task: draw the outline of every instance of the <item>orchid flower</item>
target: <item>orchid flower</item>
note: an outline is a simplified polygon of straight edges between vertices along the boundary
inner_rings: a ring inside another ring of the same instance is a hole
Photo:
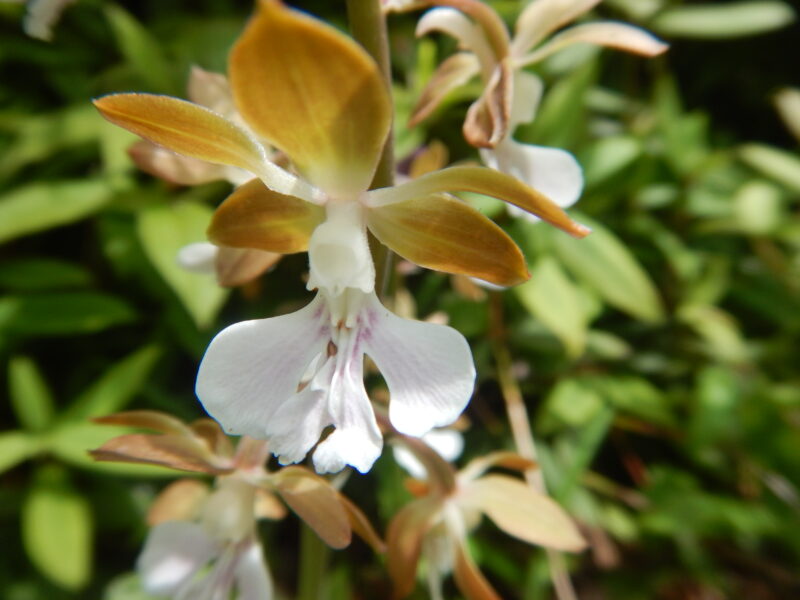
[[[452,571],[457,587],[468,600],[488,600],[500,598],[472,560],[466,539],[484,514],[504,532],[525,542],[564,551],[579,551],[585,547],[585,542],[572,521],[554,501],[517,478],[485,472],[493,466],[522,471],[537,467],[534,463],[510,452],[496,452],[472,461],[458,473],[434,451],[419,440],[399,435],[399,442],[407,446],[425,466],[427,477],[425,482],[415,482],[410,488],[418,497],[398,512],[389,524],[387,532],[387,563],[395,588],[394,598],[404,598],[413,591],[419,560],[425,558],[428,566],[428,582],[432,598],[442,598],[442,579]]]
[[[412,126],[429,116],[451,91],[480,75],[484,85],[483,94],[469,107],[463,129],[464,135],[470,144],[478,148],[485,164],[516,177],[541,192],[561,207],[571,206],[580,196],[583,186],[582,169],[572,155],[564,150],[516,142],[512,137],[515,127],[534,120],[543,90],[543,83],[537,76],[524,69],[571,45],[583,43],[611,47],[646,56],[653,56],[666,51],[666,45],[640,28],[617,22],[594,22],[572,26],[552,35],[557,30],[593,8],[601,0],[534,0],[519,14],[513,39],[502,20],[489,6],[478,0],[430,0],[398,5],[394,10],[411,10],[422,5],[440,5],[424,14],[417,26],[418,37],[438,30],[454,37],[462,50],[446,59],[439,67],[423,92],[410,120]],[[512,214],[538,220],[535,216],[509,207]]]
[[[208,412],[229,432],[267,439],[282,464],[298,462],[316,445],[313,462],[319,472],[334,472],[349,464],[366,473],[382,450],[382,438],[362,378],[364,353],[374,359],[390,388],[390,418],[398,430],[416,436],[457,419],[471,396],[475,373],[465,338],[451,328],[401,319],[382,307],[374,292],[375,272],[367,241],[367,229],[397,254],[422,266],[453,273],[464,273],[503,285],[513,285],[529,277],[523,256],[511,239],[482,214],[444,192],[463,190],[482,193],[508,201],[579,237],[589,233],[543,195],[508,176],[489,169],[462,166],[441,170],[395,187],[368,190],[391,126],[392,110],[389,94],[376,63],[358,44],[327,25],[274,0],[261,0],[256,14],[230,53],[229,75],[234,102],[248,129],[209,109],[175,98],[142,94],[120,94],[103,97],[94,103],[106,118],[155,143],[185,155],[245,169],[256,177],[235,190],[216,212],[208,232],[212,243],[282,253],[309,251],[310,275],[307,288],[319,290],[316,299],[295,314],[231,325],[212,340],[199,369],[196,392]],[[269,161],[264,147],[253,133],[285,154],[301,177]],[[336,429],[318,444],[324,429],[332,425]]]

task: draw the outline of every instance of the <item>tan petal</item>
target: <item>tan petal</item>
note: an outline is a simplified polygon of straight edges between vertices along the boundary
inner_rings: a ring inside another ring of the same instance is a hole
[[[480,509],[505,533],[527,542],[558,550],[575,552],[585,549],[586,543],[571,519],[555,501],[520,480],[500,475],[488,475],[464,486],[460,500],[465,507]]]
[[[409,177],[413,179],[442,168],[448,163],[449,157],[449,152],[447,146],[438,140],[432,140],[428,146],[422,148],[414,157],[409,168]]]
[[[524,257],[516,245],[501,228],[466,203],[445,195],[432,195],[369,210],[367,217],[368,228],[380,241],[402,257],[421,266],[445,272],[469,275],[498,285],[509,286],[523,282],[529,277]]]
[[[511,44],[511,53],[516,56],[520,56],[539,43],[552,32],[575,19],[598,4],[602,0],[535,0],[526,7],[517,19],[514,38]]]
[[[117,425],[146,429],[163,433],[181,435],[191,438],[195,436],[190,427],[178,419],[160,411],[150,410],[136,410],[122,412],[93,419],[94,422],[102,424]]]
[[[468,143],[479,148],[493,148],[508,135],[513,93],[513,73],[510,62],[506,60],[498,65],[482,94],[469,108],[463,126],[463,134]]]
[[[456,543],[455,563],[453,575],[457,586],[467,600],[501,600],[500,596],[495,591],[472,560],[466,545],[466,543]]]
[[[192,431],[196,437],[203,440],[215,455],[222,457],[229,458],[233,456],[233,447],[229,437],[226,435],[217,422],[208,418],[204,418],[194,421],[190,426]]]
[[[95,460],[104,461],[138,463],[162,466],[178,470],[219,475],[232,472],[231,468],[221,466],[213,463],[213,457],[204,444],[186,437],[172,434],[128,434],[111,439],[96,450],[88,451]]]
[[[193,64],[190,73],[187,92],[190,100],[227,117],[231,117],[235,112],[233,97],[227,78],[222,74],[205,70]]]
[[[174,184],[191,186],[225,179],[225,169],[222,165],[214,164],[201,160],[177,154],[171,151],[147,141],[142,140],[132,145],[128,150],[128,154],[139,169],[149,174]]]
[[[429,4],[453,8],[467,15],[481,27],[498,61],[502,59],[509,53],[509,36],[508,31],[502,19],[492,7],[480,0],[431,0]]]
[[[579,238],[587,236],[590,229],[571,220],[564,211],[544,195],[527,186],[513,177],[492,169],[476,167],[449,167],[391,188],[383,188],[369,192],[366,203],[370,207],[382,206],[443,192],[466,191],[487,195],[507,202],[533,214],[572,235]]]
[[[451,285],[455,291],[463,297],[474,302],[482,302],[489,296],[485,288],[479,285],[472,279],[466,276],[458,275],[453,275],[451,278]]]
[[[274,477],[276,488],[281,497],[298,516],[306,522],[326,544],[334,548],[343,548],[349,545],[351,540],[351,530],[350,519],[347,512],[340,502],[338,492],[324,479],[301,467],[289,467],[282,468]]]
[[[519,60],[517,66],[529,65],[540,61],[560,50],[574,44],[584,43],[613,48],[649,57],[663,53],[668,49],[668,45],[641,28],[622,23],[610,22],[596,22],[572,27],[555,36],[548,42],[532,53]]]
[[[216,276],[218,284],[224,287],[234,287],[243,285],[260,276],[274,266],[282,258],[281,254],[254,249],[221,247],[216,255],[215,266]]]
[[[193,479],[180,479],[170,484],[161,491],[149,508],[147,515],[147,523],[151,528],[163,522],[173,520],[192,520],[199,515],[203,501],[207,498],[210,492],[209,486],[204,482]]]
[[[538,464],[534,461],[523,457],[516,453],[508,451],[496,451],[483,456],[479,457],[469,462],[459,473],[459,477],[463,480],[476,479],[481,476],[489,469],[495,467],[499,467],[522,472],[537,468]]]
[[[284,518],[288,512],[284,504],[272,493],[261,488],[257,488],[255,491],[254,514],[257,519],[262,519],[279,520]]]
[[[236,166],[259,175],[267,159],[263,147],[244,130],[220,115],[202,106],[168,96],[145,94],[114,94],[95,99],[94,104],[106,119],[154,143],[181,154],[209,162]]]
[[[215,211],[208,233],[210,241],[220,246],[255,249],[284,254],[305,251],[312,232],[325,218],[324,209],[293,196],[285,195],[270,190],[259,179],[254,179],[236,189]]]
[[[339,498],[340,502],[347,513],[353,531],[360,537],[377,553],[382,553],[386,551],[386,546],[380,536],[375,530],[369,520],[360,508],[340,493]]]
[[[323,22],[286,7],[276,0],[261,0],[258,11],[234,47],[230,57],[229,74],[239,112],[255,132],[286,153],[311,182],[329,193],[349,195],[366,190],[370,183],[390,127],[392,111],[388,90],[373,59],[355,42]]]
[[[265,440],[256,439],[246,435],[244,435],[239,438],[234,459],[235,466],[240,469],[250,471],[263,469],[266,462],[270,454],[268,444]]]
[[[479,64],[479,70],[483,78],[488,79],[495,67],[499,59],[493,49],[484,29],[478,24],[461,12],[453,8],[445,7],[427,11],[418,21],[415,34],[419,37],[435,32],[441,32],[454,38],[458,43],[458,48],[474,54]]]
[[[480,72],[480,66],[475,55],[467,52],[461,52],[452,55],[441,63],[424,89],[412,112],[408,123],[408,127],[414,127],[425,119],[437,108],[450,92],[463,85]]]
[[[424,536],[441,516],[442,500],[435,497],[429,497],[413,501],[398,512],[389,523],[387,531],[387,565],[394,589],[393,597],[398,599],[408,596],[414,589],[416,582],[416,574]]]

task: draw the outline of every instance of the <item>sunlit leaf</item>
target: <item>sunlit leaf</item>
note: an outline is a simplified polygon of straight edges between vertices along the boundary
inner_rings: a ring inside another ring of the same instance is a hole
[[[36,437],[29,433],[21,431],[5,431],[0,434],[0,473],[4,472],[30,457],[35,455],[41,450],[42,446],[41,442]]]
[[[17,356],[10,359],[8,368],[9,392],[12,407],[23,427],[32,431],[42,431],[51,423],[54,413],[54,400],[51,392],[39,369],[32,359],[24,356]]]
[[[154,206],[139,212],[137,224],[137,232],[146,254],[156,269],[176,294],[199,328],[210,326],[227,296],[227,291],[219,286],[213,276],[189,272],[180,266],[177,261],[178,251],[185,246],[205,239],[206,229],[211,220],[212,212],[210,208],[194,203],[181,202],[163,206]]]
[[[27,554],[39,570],[50,580],[60,586],[72,590],[80,589],[88,583],[91,569],[92,537],[93,524],[90,507],[85,499],[71,487],[64,472],[59,469],[50,468],[39,471],[24,503],[21,517],[23,545]]]
[[[94,213],[103,207],[110,199],[111,190],[103,180],[92,179],[74,181],[48,182],[29,183],[0,196],[0,243],[16,238],[80,220]]]
[[[760,0],[756,1],[742,1],[717,4],[694,4],[667,8],[653,19],[651,25],[658,33],[669,36],[709,39],[722,38],[734,38],[759,34],[786,26],[794,20],[795,15],[790,5],[778,0]]]

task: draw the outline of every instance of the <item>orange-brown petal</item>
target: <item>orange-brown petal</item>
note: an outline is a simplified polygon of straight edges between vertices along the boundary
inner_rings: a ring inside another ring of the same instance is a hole
[[[312,183],[332,194],[355,194],[368,188],[390,128],[392,109],[387,87],[375,62],[357,43],[323,22],[286,7],[278,0],[261,0],[257,13],[234,47],[230,57],[229,72],[233,93],[240,113],[254,131],[287,154]]]
[[[474,76],[480,72],[480,65],[476,56],[469,52],[459,52],[449,57],[441,63],[422,92],[413,110],[408,123],[408,127],[413,127],[426,119],[437,108],[450,92],[465,84]]]
[[[312,231],[325,219],[324,209],[293,196],[281,194],[270,190],[259,179],[254,179],[236,189],[216,210],[208,230],[208,237],[214,243],[221,246],[256,249],[269,252],[285,254],[306,251]]]
[[[501,600],[500,597],[485,578],[473,561],[470,555],[465,541],[455,544],[455,550],[454,579],[458,588],[464,595],[467,600]]]
[[[214,163],[236,166],[256,174],[260,173],[266,160],[265,151],[247,132],[229,120],[202,106],[173,97],[149,94],[111,94],[95,100],[94,104],[106,119],[156,144],[183,155]]]
[[[447,195],[430,195],[369,210],[367,220],[370,231],[385,245],[404,258],[424,267],[450,273],[469,275],[502,286],[511,286],[524,281],[529,277],[524,257],[518,247],[503,230],[468,204]]]
[[[435,497],[428,497],[413,501],[398,512],[388,526],[386,539],[387,545],[387,567],[393,583],[393,597],[399,599],[408,596],[414,589],[416,582],[416,574],[424,536],[441,516],[442,500]]]
[[[582,238],[590,233],[590,229],[571,220],[563,210],[543,194],[528,186],[513,177],[493,169],[478,167],[459,166],[443,169],[391,188],[382,188],[368,192],[367,205],[373,207],[388,205],[441,192],[467,191],[487,195],[507,202],[533,214],[575,237]]]
[[[495,69],[481,96],[469,107],[463,126],[463,134],[468,143],[479,148],[493,148],[504,139],[509,132],[509,123],[513,93],[513,73],[509,60],[503,60]]]
[[[276,490],[289,507],[314,530],[325,543],[334,548],[343,548],[349,545],[351,540],[351,528],[350,519],[347,512],[341,503],[339,493],[324,479],[301,467],[291,466],[283,469],[274,476]]]

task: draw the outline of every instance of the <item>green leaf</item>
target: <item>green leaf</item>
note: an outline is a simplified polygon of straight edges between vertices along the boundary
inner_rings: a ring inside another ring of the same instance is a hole
[[[15,292],[33,292],[85,287],[91,284],[92,277],[88,270],[79,265],[65,261],[49,258],[26,258],[24,259],[8,260],[0,263],[0,287]]]
[[[95,382],[77,398],[63,416],[66,419],[87,419],[120,411],[133,399],[147,379],[153,366],[161,354],[161,350],[155,346],[147,346],[131,354],[110,368]]]
[[[695,304],[687,304],[679,308],[676,312],[678,319],[693,329],[700,338],[706,351],[710,357],[726,362],[735,363],[747,362],[750,358],[750,351],[737,323],[731,315],[715,306]]]
[[[177,92],[170,74],[169,64],[162,53],[158,40],[141,24],[131,15],[118,5],[114,4],[107,4],[104,9],[121,51],[129,63],[151,92],[173,93]]]
[[[9,368],[8,372],[11,404],[19,421],[26,429],[36,432],[45,430],[52,421],[54,412],[54,401],[50,390],[36,365],[30,358],[22,356],[15,356],[9,362]]]
[[[20,187],[0,197],[0,243],[19,237],[77,221],[99,210],[110,200],[110,190],[103,180],[79,180],[48,183],[34,183]]]
[[[554,232],[554,247],[558,256],[575,276],[597,291],[609,304],[643,321],[658,322],[664,318],[662,303],[652,282],[632,253],[618,238],[605,228],[582,216],[576,218],[592,228],[592,233],[582,240],[577,240],[559,232]]]
[[[153,596],[144,591],[139,575],[135,573],[129,573],[114,578],[108,585],[103,596],[103,600],[153,600]]]
[[[747,182],[737,192],[733,199],[734,204],[733,211],[737,225],[742,232],[754,235],[762,235],[767,234],[777,229],[783,220],[782,199],[781,189],[767,181],[755,179]]]
[[[541,426],[548,431],[554,429],[556,424],[561,424],[576,428],[583,427],[595,419],[605,408],[605,402],[599,393],[580,379],[565,379],[558,382],[548,395],[544,405]]]
[[[132,464],[96,461],[88,454],[89,450],[98,448],[113,437],[138,431],[134,429],[97,424],[89,421],[71,421],[59,425],[48,438],[48,450],[59,459],[73,466],[98,472],[139,477],[175,477],[175,472],[165,468],[141,464]]]
[[[177,261],[178,251],[185,245],[205,240],[212,213],[211,209],[202,205],[185,202],[181,202],[170,205],[150,207],[139,214],[137,225],[137,233],[147,256],[160,274],[173,290],[193,319],[198,327],[206,327],[211,324],[227,296],[228,291],[220,287],[212,275],[193,273],[182,268]]]
[[[667,36],[685,37],[705,39],[734,38],[759,34],[786,26],[794,20],[795,15],[791,7],[782,1],[774,0],[759,0],[714,4],[695,4],[668,8],[656,16],[651,23],[651,27],[658,33]]]
[[[72,335],[92,333],[133,321],[136,316],[130,306],[117,298],[104,294],[92,292],[65,292],[43,295],[31,295],[7,296],[0,299],[0,334],[30,336]]]
[[[26,432],[20,431],[7,431],[0,434],[0,473],[4,472],[41,451],[41,444],[38,438]]]
[[[581,156],[580,162],[584,167],[584,175],[586,187],[589,188],[605,182],[621,172],[636,161],[642,154],[642,146],[638,139],[631,136],[621,135],[602,138],[590,146]]]
[[[582,354],[586,345],[587,322],[586,315],[583,309],[580,294],[574,283],[566,276],[556,260],[550,257],[545,257],[538,260],[530,269],[531,280],[512,289],[515,294],[528,311],[556,335],[564,345],[569,355],[574,358]]]
[[[748,165],[762,174],[789,188],[795,192],[800,192],[800,158],[793,154],[766,144],[750,143],[739,147],[739,156]]]
[[[16,134],[16,139],[0,155],[0,176],[5,176],[31,163],[40,161],[59,151],[72,146],[89,143],[94,140],[103,121],[88,101],[66,109],[48,114],[31,116],[27,115],[0,114],[0,129]]]
[[[23,505],[21,518],[23,545],[32,562],[51,581],[67,589],[76,590],[85,586],[89,580],[91,564],[93,526],[90,508],[86,500],[72,488],[64,471],[56,467],[40,469]]]

